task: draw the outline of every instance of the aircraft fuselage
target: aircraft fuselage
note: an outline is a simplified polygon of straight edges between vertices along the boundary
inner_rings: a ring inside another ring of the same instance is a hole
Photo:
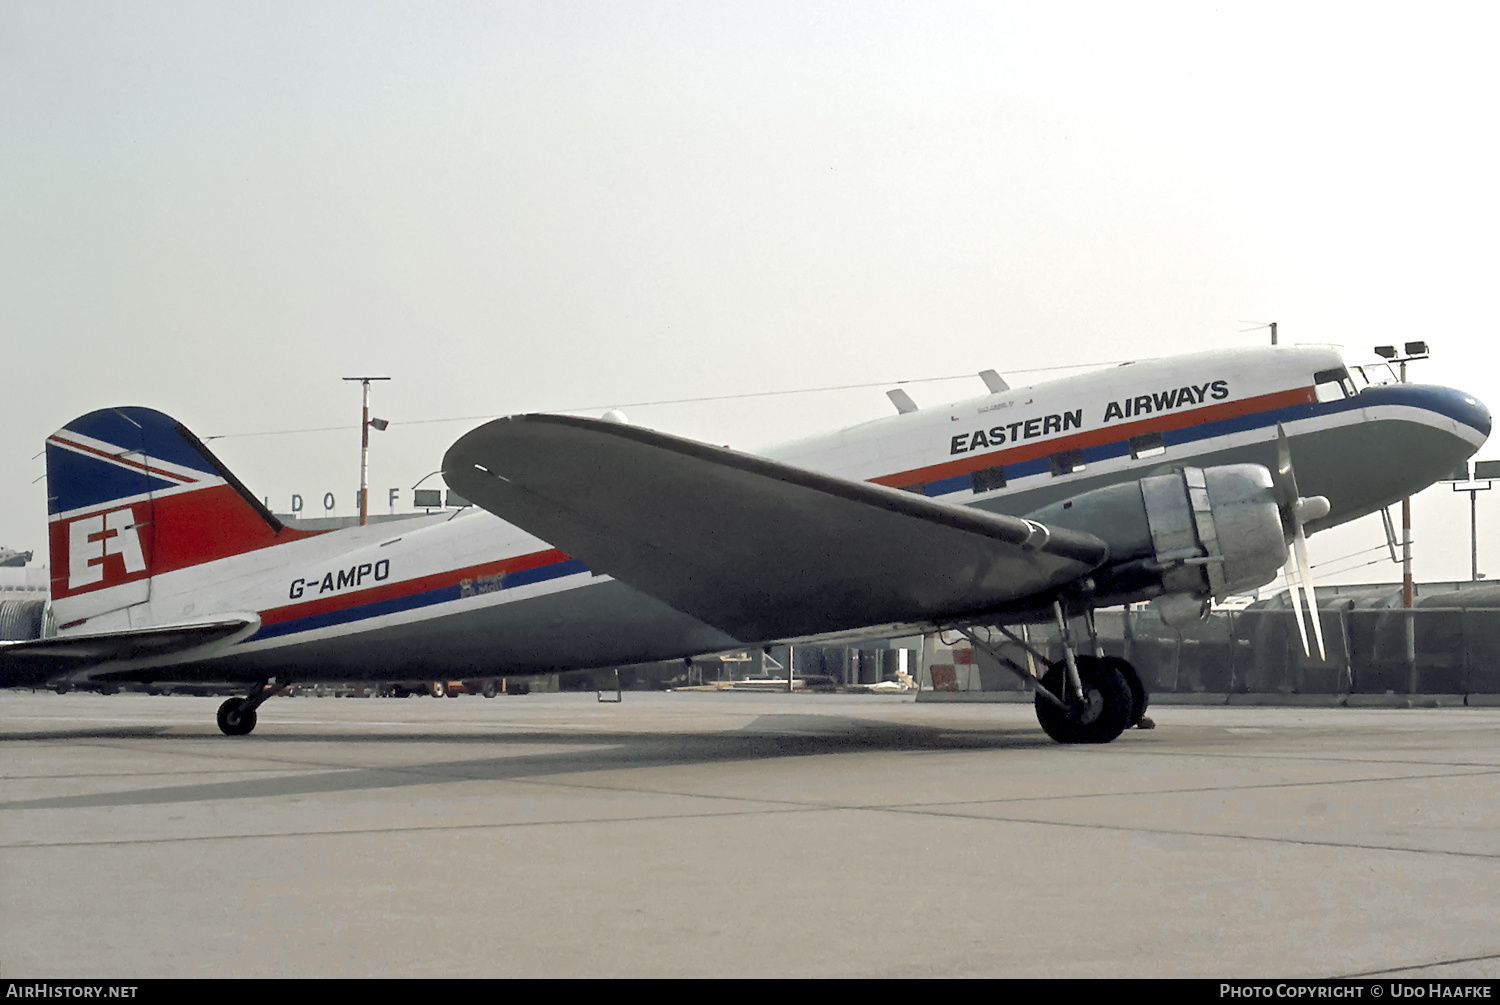
[[[102,514],[89,506],[52,514],[54,601],[61,634],[85,635],[190,621],[211,614],[244,613],[251,626],[214,647],[164,659],[119,661],[78,672],[83,678],[238,680],[463,677],[534,673],[678,658],[771,640],[733,638],[613,579],[597,576],[561,551],[477,508],[302,537],[141,576],[128,534],[148,520],[123,504]],[[1412,385],[1356,385],[1332,348],[1241,349],[1141,362],[886,418],[765,451],[771,459],[842,477],[909,490],[949,504],[1020,516],[1093,489],[1175,467],[1251,463],[1274,467],[1278,423],[1286,429],[1304,495],[1326,495],[1332,509],[1309,530],[1336,525],[1374,511],[1444,476],[1483,444],[1491,424],[1485,406],[1456,390]],[[177,488],[155,490],[151,502],[161,521]]]

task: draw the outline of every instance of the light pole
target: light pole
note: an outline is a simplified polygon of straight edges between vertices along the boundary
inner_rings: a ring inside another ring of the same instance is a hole
[[[387,429],[388,420],[370,418],[370,382],[380,380],[388,380],[392,378],[379,376],[342,377],[346,381],[359,381],[362,385],[363,397],[361,451],[360,486],[359,494],[360,502],[360,526],[366,525],[368,520],[368,474],[369,430],[372,426],[378,430]]]
[[[1411,500],[1409,496],[1402,499],[1403,547],[1403,606],[1408,612],[1405,619],[1405,631],[1406,653],[1409,665],[1409,693],[1416,693],[1417,673],[1415,651],[1415,636],[1413,616],[1411,612],[1414,606],[1414,585],[1411,561]],[[1400,356],[1395,346],[1378,346],[1374,348],[1375,353],[1390,362],[1400,363],[1399,379],[1402,384],[1407,382],[1406,364],[1410,361],[1428,358],[1428,347],[1424,341],[1404,342],[1405,356]]]
[[[1403,543],[1403,607],[1410,608],[1414,606],[1414,585],[1411,567],[1411,501],[1409,496],[1402,499]],[[1374,352],[1388,361],[1400,364],[1399,379],[1402,384],[1407,382],[1407,363],[1414,360],[1428,358],[1428,346],[1422,341],[1404,343],[1405,356],[1400,356],[1395,346],[1376,346]]]
[[[1482,577],[1478,570],[1477,551],[1477,492],[1490,490],[1494,480],[1500,479],[1500,461],[1479,461],[1474,463],[1472,477],[1470,477],[1468,462],[1464,462],[1463,466],[1455,471],[1450,481],[1453,492],[1468,492],[1471,497],[1471,581],[1477,582]]]

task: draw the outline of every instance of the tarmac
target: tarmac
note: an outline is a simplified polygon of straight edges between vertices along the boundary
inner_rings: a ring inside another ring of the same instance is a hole
[[[435,699],[276,698],[264,705],[252,736],[225,738],[213,724],[218,698],[0,692],[0,978],[336,976],[640,976],[1385,978],[1500,978],[1500,707],[1402,709],[1154,705],[1155,730],[1131,730],[1110,745],[1062,747],[1046,739],[1026,705],[915,703],[910,696],[627,692],[621,704],[597,703],[594,693]]]

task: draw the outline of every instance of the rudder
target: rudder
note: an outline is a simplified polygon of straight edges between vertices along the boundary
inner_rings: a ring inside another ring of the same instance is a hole
[[[283,526],[184,425],[159,411],[134,406],[102,409],[77,418],[47,438],[46,453],[53,608],[61,630],[114,611],[123,614],[88,629],[139,627],[150,622],[146,615],[153,577],[308,535]]]

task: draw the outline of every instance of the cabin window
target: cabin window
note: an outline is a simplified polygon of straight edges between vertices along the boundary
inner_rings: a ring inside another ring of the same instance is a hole
[[[1165,446],[1162,432],[1150,432],[1128,438],[1129,446],[1132,458],[1137,459],[1148,458],[1165,454]]]
[[[1065,450],[1051,455],[1050,459],[1052,475],[1056,477],[1083,471],[1085,467],[1081,450]]]
[[[972,489],[975,494],[991,491],[1006,487],[1006,481],[1003,466],[995,466],[972,472]]]
[[[1316,372],[1314,378],[1316,400],[1320,402],[1341,400],[1346,397],[1353,397],[1357,392],[1354,382],[1344,367]]]

